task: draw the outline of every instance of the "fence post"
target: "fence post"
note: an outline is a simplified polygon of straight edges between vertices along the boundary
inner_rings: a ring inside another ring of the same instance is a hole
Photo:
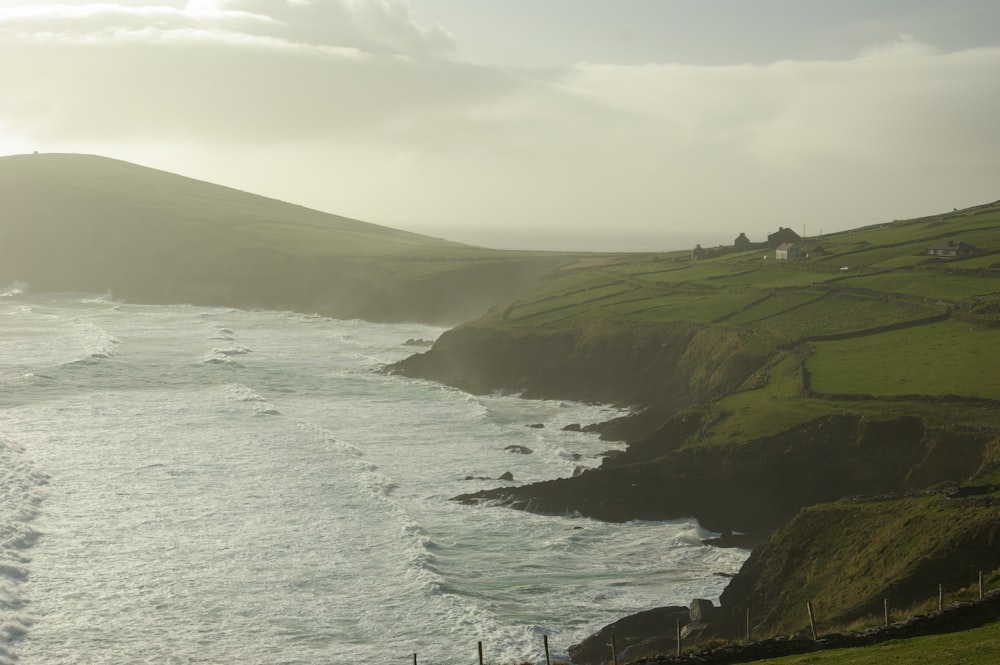
[[[938,596],[939,604],[939,612],[944,612],[944,597],[943,584],[939,584],[939,592]]]
[[[811,602],[807,602],[807,608],[810,624],[813,639],[816,641],[818,640],[815,624],[813,610]]]
[[[479,665],[483,665],[484,662],[483,657],[483,648],[482,641],[478,641],[478,651]]]
[[[548,637],[547,635],[543,635],[543,639],[545,654],[546,665],[550,665],[550,654],[549,650]]]
[[[884,624],[887,628],[890,622],[888,602],[887,598],[884,598],[883,602],[884,606]]]
[[[611,635],[611,641],[612,659],[614,665],[618,665],[616,643],[614,634]]]
[[[978,576],[978,591],[979,601],[983,600],[984,596],[983,577],[983,573],[980,569]]]
[[[682,648],[681,627],[681,623],[679,618],[676,623],[676,655],[680,656]]]
[[[413,655],[413,665],[417,665],[417,655],[415,652]]]
[[[746,640],[748,643],[751,639],[750,616],[750,609],[751,608],[747,607],[746,612]]]

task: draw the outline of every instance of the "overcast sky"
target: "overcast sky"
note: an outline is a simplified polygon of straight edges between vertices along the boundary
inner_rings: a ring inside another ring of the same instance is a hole
[[[1000,200],[1000,3],[995,0],[309,0],[122,0],[101,3],[0,0],[0,153],[81,152],[118,158],[385,225],[490,247],[646,251],[729,244],[742,231],[756,241],[782,225],[810,235]]]

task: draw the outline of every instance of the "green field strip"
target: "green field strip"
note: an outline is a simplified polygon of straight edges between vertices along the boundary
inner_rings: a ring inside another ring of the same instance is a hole
[[[813,291],[796,291],[774,294],[768,299],[759,301],[746,309],[736,313],[725,322],[732,325],[749,325],[767,320],[813,303],[829,296],[829,293],[817,293]]]
[[[882,292],[904,294],[949,301],[961,301],[977,296],[1000,292],[1000,275],[975,275],[952,273],[939,270],[889,271],[874,275],[859,275],[850,280],[851,286]]]
[[[843,294],[831,294],[829,298],[824,298],[747,326],[786,343],[809,338],[860,332],[927,318],[941,313],[940,309],[927,304],[898,300],[887,301],[876,297],[869,298]]]
[[[813,342],[814,351],[805,364],[811,376],[811,388],[816,392],[834,394],[864,394],[880,396],[907,395],[956,395],[1000,400],[1000,353],[996,352],[997,330],[958,321],[945,321],[871,336],[826,342]]]

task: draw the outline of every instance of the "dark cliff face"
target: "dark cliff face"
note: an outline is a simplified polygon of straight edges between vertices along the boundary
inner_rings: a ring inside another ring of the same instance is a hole
[[[655,520],[695,517],[709,530],[766,533],[786,523],[803,507],[851,496],[883,494],[966,478],[981,464],[986,435],[962,457],[948,466],[926,464],[939,446],[940,433],[931,433],[918,418],[907,417],[874,423],[855,415],[822,417],[767,438],[738,445],[676,449],[684,435],[681,422],[673,433],[668,429],[638,444],[636,454],[610,458],[601,468],[573,477],[514,488],[500,488],[457,497],[463,501],[500,501],[512,507],[545,514],[563,514],[576,511],[588,517],[610,521]],[[663,454],[651,458],[650,451],[660,443]],[[919,475],[919,486],[912,482]]]
[[[656,405],[673,410],[736,390],[747,378],[766,362],[767,350],[753,338],[736,330],[684,323],[653,327],[605,330],[598,327],[561,330],[512,330],[466,325],[444,333],[430,351],[409,358],[388,368],[390,372],[437,381],[479,394],[500,390],[519,393],[528,398],[549,398],[631,405]]]

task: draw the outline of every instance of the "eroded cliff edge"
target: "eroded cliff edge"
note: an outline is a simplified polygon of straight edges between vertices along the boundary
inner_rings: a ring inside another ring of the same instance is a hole
[[[654,408],[673,411],[736,390],[768,360],[769,348],[753,335],[733,328],[682,322],[653,326],[615,326],[596,324],[574,328],[544,328],[514,329],[467,323],[444,333],[427,352],[415,355],[387,368],[392,373],[437,381],[478,395],[498,391],[517,393],[528,398],[550,398]]]
[[[389,370],[453,385],[478,394],[504,389],[527,397],[591,400],[636,406],[636,415],[605,424],[600,429],[610,437],[629,441],[627,451],[607,456],[600,467],[573,477],[455,497],[468,502],[490,501],[542,514],[574,513],[609,521],[695,517],[707,528],[728,535],[732,532],[750,532],[739,544],[772,545],[758,548],[723,596],[719,616],[704,637],[738,639],[748,604],[767,613],[756,620],[759,631],[778,632],[798,629],[773,618],[771,602],[762,602],[760,588],[782,595],[790,585],[762,574],[769,567],[787,568],[771,534],[782,534],[785,554],[825,548],[841,560],[870,557],[875,567],[884,563],[862,551],[858,542],[843,539],[840,525],[823,530],[821,521],[803,522],[797,515],[829,515],[831,503],[858,496],[896,496],[995,476],[1000,463],[1000,430],[986,415],[997,411],[998,402],[986,398],[939,395],[888,396],[835,396],[811,393],[805,363],[810,353],[808,342],[780,349],[762,342],[743,329],[706,324],[670,323],[655,328],[616,328],[510,330],[502,326],[467,325],[447,333],[426,353],[409,358]],[[896,598],[918,597],[929,577],[916,569],[887,570],[885,583]],[[869,505],[889,505],[889,511],[868,516],[885,534],[885,543],[906,549],[909,540],[894,538],[894,500]],[[851,595],[836,610],[839,621],[870,612],[871,599]],[[639,626],[632,642],[649,646],[663,639],[661,623],[646,630]],[[985,553],[996,545],[992,532],[982,536],[978,520],[967,538],[986,539]],[[643,614],[614,623],[603,631],[622,632]],[[976,565],[991,571],[996,557],[977,556]],[[940,547],[942,558],[955,548],[950,536]],[[741,436],[756,421],[757,435]],[[801,524],[820,524],[815,530],[804,533]],[[968,579],[967,565],[953,577]],[[589,641],[602,644],[601,633]]]
[[[627,451],[607,457],[600,467],[573,477],[516,487],[503,487],[456,497],[465,502],[491,501],[542,514],[573,513],[608,521],[695,517],[708,529],[726,534],[735,531],[763,536],[786,523],[803,507],[853,496],[908,491],[967,480],[990,465],[998,433],[989,426],[978,427],[959,417],[950,422],[934,416],[928,404],[877,400],[860,403],[807,399],[763,417],[772,419],[767,435],[705,443],[706,432],[729,415],[717,404],[720,397],[757,389],[773,372],[777,351],[737,328],[687,323],[674,323],[653,327],[512,330],[471,324],[446,332],[427,353],[414,355],[387,369],[391,372],[437,381],[479,394],[500,390],[532,398],[553,398],[612,403],[636,407],[636,415],[600,425],[606,436],[629,441]],[[948,414],[950,407],[945,397],[935,412]],[[973,404],[972,409],[990,408],[989,404]]]

